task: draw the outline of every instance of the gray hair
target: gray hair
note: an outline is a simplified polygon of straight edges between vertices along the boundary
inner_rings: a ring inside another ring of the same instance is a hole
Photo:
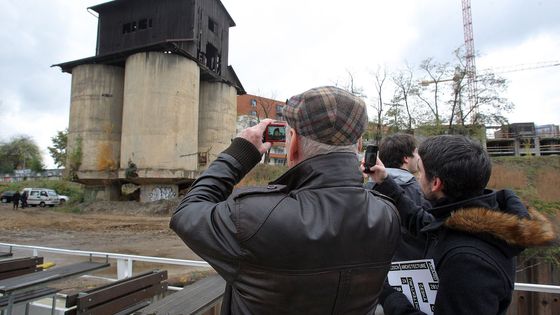
[[[343,152],[358,153],[358,145],[356,144],[339,146],[326,144],[313,140],[304,136],[298,135],[298,140],[302,156],[302,160],[303,160],[319,155],[336,152]]]
[[[320,155],[329,153],[338,152],[343,152],[358,153],[358,143],[349,145],[338,146],[321,143],[301,135],[297,135],[298,139],[298,143],[300,150],[301,157],[301,161]],[[286,124],[286,137],[288,142],[291,135],[290,131],[289,133],[290,126]]]

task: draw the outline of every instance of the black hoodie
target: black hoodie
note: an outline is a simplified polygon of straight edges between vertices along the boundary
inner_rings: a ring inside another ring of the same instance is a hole
[[[514,193],[508,190],[496,191],[485,190],[480,196],[452,203],[445,200],[439,202],[429,213],[415,206],[402,192],[398,185],[389,179],[380,185],[376,185],[376,190],[393,198],[396,202],[401,217],[401,221],[413,233],[426,233],[428,240],[425,257],[434,259],[439,279],[439,287],[434,306],[434,314],[474,314],[478,315],[495,314],[505,314],[510,303],[515,281],[515,257],[527,247],[547,245],[555,238],[552,226],[545,217],[535,211],[528,210]],[[413,308],[404,295],[386,286],[380,300],[386,315],[405,314],[424,314]]]

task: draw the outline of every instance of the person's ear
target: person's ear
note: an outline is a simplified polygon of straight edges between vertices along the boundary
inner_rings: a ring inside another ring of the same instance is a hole
[[[438,192],[442,192],[444,187],[443,181],[438,177],[434,177],[432,181],[432,186],[431,188],[432,192],[436,193]]]
[[[410,162],[411,157],[407,156],[403,157],[402,161],[402,165],[408,165]]]
[[[358,152],[361,152],[363,149],[363,139],[364,138],[360,137],[357,144],[357,148]]]
[[[288,150],[288,154],[287,156],[288,160],[291,164],[292,165],[296,164],[297,161],[299,157],[299,145],[298,140],[297,133],[294,128],[290,128],[289,131],[290,136],[290,140]]]

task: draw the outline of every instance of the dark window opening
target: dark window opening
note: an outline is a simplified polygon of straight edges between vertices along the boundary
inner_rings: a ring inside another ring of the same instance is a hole
[[[125,34],[131,32],[131,23],[125,23],[124,25],[123,23],[122,33]]]
[[[207,43],[206,48],[206,65],[209,69],[218,73],[218,75],[221,71],[220,66],[221,60],[218,50],[212,45]]]
[[[198,162],[199,166],[205,166],[208,162],[208,152],[198,152]]]
[[[257,102],[256,99],[251,99],[251,107],[256,107]]]
[[[152,28],[153,24],[152,23],[152,19],[142,18],[144,19],[141,19],[137,22],[131,22],[123,24],[122,31],[123,34],[125,34],[133,32],[137,30],[143,30],[148,28]]]
[[[148,27],[148,20],[146,19],[140,19],[138,22],[138,28],[141,29],[147,29]]]
[[[208,20],[208,29],[213,32],[216,32],[217,25],[210,17]]]

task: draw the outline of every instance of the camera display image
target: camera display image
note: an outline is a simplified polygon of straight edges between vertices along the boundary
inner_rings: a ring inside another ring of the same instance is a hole
[[[366,148],[365,156],[364,161],[365,173],[369,173],[372,171],[368,170],[376,164],[378,150],[378,146],[376,145],[368,145]]]
[[[286,136],[286,126],[282,124],[270,124],[265,131],[264,137],[264,141],[267,142],[285,142]]]

